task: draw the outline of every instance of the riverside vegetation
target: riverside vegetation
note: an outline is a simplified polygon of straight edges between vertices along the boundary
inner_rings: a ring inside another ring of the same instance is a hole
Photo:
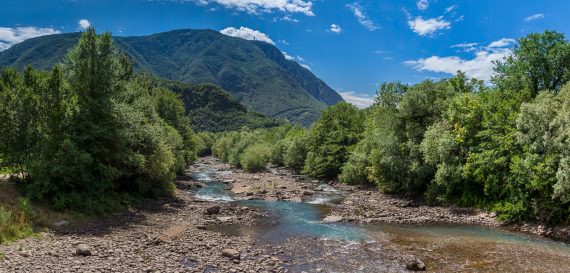
[[[197,157],[211,153],[234,166],[253,172],[262,170],[270,163],[301,171],[316,178],[376,186],[381,192],[423,196],[430,203],[452,203],[494,210],[505,221],[537,221],[553,224],[568,224],[570,213],[570,154],[568,142],[570,131],[570,45],[561,34],[549,31],[522,37],[509,58],[497,64],[492,86],[468,77],[461,71],[453,78],[408,85],[397,82],[383,83],[372,107],[362,111],[344,101],[328,108],[310,129],[288,124],[266,129],[244,129],[219,133],[197,132],[191,127],[192,113],[187,107],[194,96],[184,91],[189,86],[158,82],[152,77],[135,74],[129,58],[114,49],[110,34],[97,35],[93,28],[87,30],[62,63],[55,65],[49,73],[28,67],[21,73],[13,69],[4,69],[0,74],[0,155],[2,167],[18,175],[10,179],[25,196],[21,206],[2,210],[2,242],[31,233],[28,201],[62,211],[79,211],[86,214],[100,214],[130,205],[141,198],[153,198],[172,195],[174,190],[173,180]],[[283,123],[263,120],[240,109],[261,127],[272,127]],[[206,85],[197,93],[208,98],[216,88]],[[214,97],[225,98],[225,94],[214,91]]]
[[[200,150],[198,136],[190,127],[190,120],[185,114],[184,104],[178,95],[166,89],[152,86],[150,78],[132,74],[133,69],[128,59],[115,51],[110,34],[97,35],[92,28],[84,32],[79,42],[68,54],[63,62],[54,66],[50,72],[38,71],[29,66],[21,73],[14,69],[3,69],[0,75],[0,155],[2,166],[18,174],[10,179],[27,196],[20,208],[0,208],[0,242],[18,237],[30,229],[30,219],[26,216],[28,199],[61,211],[70,210],[90,214],[100,214],[129,204],[139,198],[165,196],[172,194],[174,188],[173,181],[177,173],[182,173]]]
[[[453,203],[465,206],[473,206],[497,211],[501,220],[517,222],[527,220],[551,224],[568,224],[570,219],[570,90],[570,44],[561,33],[547,31],[540,34],[531,34],[519,40],[511,56],[496,64],[492,85],[487,85],[476,79],[470,79],[461,71],[452,78],[409,85],[396,82],[382,84],[372,107],[362,110],[346,103],[340,103],[325,110],[319,120],[309,129],[289,125],[271,129],[259,130],[244,129],[238,132],[228,132],[217,135],[212,151],[218,158],[249,171],[260,171],[268,162],[299,170],[314,177],[341,181],[350,184],[367,184],[375,186],[384,192],[424,197],[430,203]]]

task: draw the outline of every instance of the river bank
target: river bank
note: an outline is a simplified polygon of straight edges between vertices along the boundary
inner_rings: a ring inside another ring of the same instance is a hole
[[[493,215],[481,211],[448,207],[428,207],[417,201],[382,194],[373,190],[333,183],[329,184],[299,176],[285,169],[271,169],[262,173],[252,174],[233,169],[213,157],[199,159],[188,171],[188,176],[178,178],[175,198],[147,201],[134,208],[97,219],[85,220],[53,219],[53,229],[38,236],[17,241],[0,247],[0,272],[387,272],[400,272],[424,269],[424,262],[428,271],[446,272],[461,271],[499,271],[503,272],[534,271],[563,271],[559,261],[570,258],[570,247],[514,234],[493,232],[494,229],[503,229]],[[493,229],[481,229],[475,226],[485,226]]]

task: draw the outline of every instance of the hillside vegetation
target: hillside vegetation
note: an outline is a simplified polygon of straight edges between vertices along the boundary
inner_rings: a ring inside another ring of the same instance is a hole
[[[145,72],[168,79],[189,83],[212,83],[231,93],[240,102],[269,117],[287,119],[292,122],[308,126],[318,118],[321,111],[327,106],[342,101],[341,96],[310,72],[293,61],[286,60],[282,53],[272,45],[258,41],[251,41],[227,36],[213,30],[177,30],[148,36],[132,37],[114,37],[116,46],[132,60],[135,71]],[[50,69],[57,62],[63,60],[66,53],[79,39],[80,33],[68,33],[34,38],[16,45],[0,54],[0,67],[11,66],[21,69],[30,64],[36,68],[45,70]]]
[[[339,180],[346,183],[375,185],[382,192],[424,197],[430,203],[453,203],[466,206],[476,206],[496,211],[503,220],[516,222],[529,220],[553,224],[570,224],[570,74],[570,44],[561,33],[547,31],[540,34],[531,34],[519,40],[511,56],[496,65],[492,87],[459,71],[455,77],[438,81],[429,80],[412,85],[395,82],[382,84],[372,107],[361,111],[343,102],[329,108],[310,130],[291,126],[284,126],[267,130],[245,130],[220,134],[212,148],[214,154],[223,160],[251,171],[259,171],[269,162],[300,170],[315,177]]]
[[[181,100],[183,101],[187,116],[191,119],[191,127],[197,131],[216,132],[238,130],[244,127],[252,129],[274,127],[285,124],[285,120],[272,118],[268,118],[261,114],[253,111],[242,104],[229,93],[217,86],[212,84],[188,84],[179,82],[167,81],[159,81],[157,85],[168,89],[178,94]]]

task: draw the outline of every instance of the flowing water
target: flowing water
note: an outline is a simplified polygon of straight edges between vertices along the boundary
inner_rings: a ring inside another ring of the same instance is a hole
[[[326,272],[362,272],[405,271],[397,257],[410,254],[420,258],[430,271],[455,272],[459,271],[480,272],[570,272],[570,268],[565,264],[570,258],[570,245],[540,238],[487,228],[463,225],[409,225],[387,224],[354,225],[342,223],[328,223],[321,221],[330,209],[327,205],[342,200],[342,193],[326,184],[321,185],[322,192],[307,203],[284,201],[246,200],[236,200],[224,184],[211,178],[213,174],[206,173],[193,173],[192,177],[205,184],[196,190],[196,196],[204,200],[234,203],[238,206],[245,206],[266,210],[272,217],[260,220],[258,225],[252,226],[229,225],[212,227],[212,229],[230,236],[250,236],[269,248],[277,246],[290,256],[283,258],[295,261],[287,267],[292,273],[320,269]]]

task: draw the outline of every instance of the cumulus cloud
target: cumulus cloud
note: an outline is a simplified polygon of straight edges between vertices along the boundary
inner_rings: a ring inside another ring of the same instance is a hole
[[[528,22],[536,20],[542,19],[544,18],[544,14],[540,13],[536,14],[529,16],[525,18],[524,19],[525,22]]]
[[[254,40],[266,42],[270,44],[275,45],[274,41],[269,38],[269,36],[257,30],[254,30],[243,26],[238,29],[233,27],[229,27],[219,31],[223,34],[228,36],[237,37],[248,40]]]
[[[338,33],[342,32],[342,29],[340,25],[335,24],[331,24],[330,27],[329,31],[333,32],[338,34]]]
[[[91,26],[91,23],[86,19],[82,19],[78,22],[79,28],[84,29],[86,29]]]
[[[404,63],[419,71],[426,71],[450,74],[454,74],[459,70],[464,71],[468,76],[487,81],[490,80],[494,72],[495,61],[502,61],[512,53],[511,46],[515,43],[513,39],[504,38],[490,43],[486,46],[477,46],[475,43],[455,45],[458,47],[463,47],[468,48],[475,47],[474,53],[475,57],[471,59],[466,59],[456,56],[446,56],[448,57],[433,56],[416,60],[411,60]]]
[[[0,51],[3,51],[9,48],[15,44],[22,42],[28,39],[41,36],[61,33],[60,31],[52,28],[42,28],[34,27],[28,26],[30,27],[20,27],[12,28],[0,27]]]
[[[437,18],[423,19],[420,15],[414,19],[409,19],[408,24],[412,30],[416,33],[421,36],[434,35],[437,31],[445,29],[451,29],[451,23],[447,21],[441,16]]]
[[[300,13],[309,16],[314,16],[312,9],[312,1],[294,0],[181,0],[185,2],[192,1],[202,5],[206,5],[211,3],[215,3],[223,6],[227,8],[231,8],[254,14],[269,13],[276,11],[280,11],[286,13]]]
[[[366,108],[370,106],[374,103],[374,99],[372,96],[365,94],[358,93],[350,91],[346,91],[348,92],[338,92],[345,101],[353,104],[359,108],[362,109]]]
[[[418,0],[416,3],[417,8],[420,10],[426,10],[429,6],[429,1],[427,0]]]
[[[372,20],[368,18],[366,14],[363,11],[362,7],[357,3],[353,3],[351,4],[347,4],[347,6],[353,13],[361,25],[362,25],[366,28],[371,31],[373,31],[379,28]]]

